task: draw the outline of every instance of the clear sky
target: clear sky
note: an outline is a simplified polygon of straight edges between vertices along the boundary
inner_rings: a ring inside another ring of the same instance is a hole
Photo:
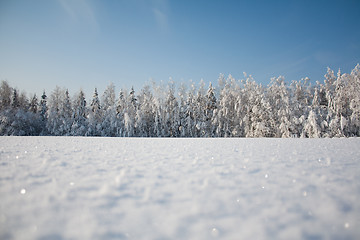
[[[7,80],[13,86],[31,93],[51,92],[56,85],[68,88],[72,94],[82,88],[90,98],[95,86],[101,91],[112,81],[118,89],[134,86],[137,91],[150,79],[167,81],[171,77],[176,82],[201,81],[216,83],[220,73],[231,74],[237,79],[243,78],[243,72],[253,75],[257,82],[268,85],[270,77],[284,75],[287,81],[298,80],[307,76],[313,81],[322,80],[328,66],[336,71],[340,68],[347,73],[360,61],[360,0],[354,0],[305,0],[301,1],[251,0],[245,1],[209,0],[34,0],[0,0],[0,80]]]

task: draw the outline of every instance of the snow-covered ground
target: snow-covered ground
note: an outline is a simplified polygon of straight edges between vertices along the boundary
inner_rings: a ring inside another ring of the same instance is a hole
[[[360,139],[149,139],[121,138],[43,137],[0,137],[0,239],[157,239],[360,239]]]

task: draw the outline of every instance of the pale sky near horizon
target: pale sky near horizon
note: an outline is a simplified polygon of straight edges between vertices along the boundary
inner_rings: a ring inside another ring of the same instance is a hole
[[[267,86],[271,77],[283,75],[288,82],[308,77],[313,81],[322,81],[327,67],[331,67],[336,72],[340,67],[343,72],[350,72],[360,60],[360,0],[314,0],[294,1],[290,0],[274,1],[251,0],[247,1],[184,0],[180,1],[170,0],[39,0],[0,0],[0,80],[7,80],[11,86],[30,93],[41,93],[44,88],[49,93],[57,86],[68,88],[73,95],[82,87],[88,99],[96,86],[101,93],[111,81],[118,89],[135,87],[138,92],[149,79],[167,82],[170,76],[178,84],[192,80],[198,83],[202,78],[207,83],[212,81],[216,85],[219,74],[231,74],[237,79],[243,79],[243,72],[253,75],[257,82]]]

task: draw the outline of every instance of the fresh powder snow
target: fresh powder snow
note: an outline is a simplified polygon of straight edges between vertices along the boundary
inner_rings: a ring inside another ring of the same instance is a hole
[[[0,239],[48,239],[52,240],[69,239],[360,239],[360,140],[356,138],[340,139],[218,139],[110,138],[58,137],[0,137]]]

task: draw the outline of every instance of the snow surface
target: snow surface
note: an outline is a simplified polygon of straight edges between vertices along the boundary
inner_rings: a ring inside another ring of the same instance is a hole
[[[0,137],[0,239],[157,239],[360,239],[360,139],[157,139],[58,137]]]

